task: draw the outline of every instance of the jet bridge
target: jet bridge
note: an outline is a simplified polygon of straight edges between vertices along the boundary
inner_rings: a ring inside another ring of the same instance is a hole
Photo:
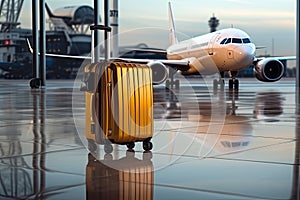
[[[59,8],[53,11],[53,14],[57,17],[63,18],[66,24],[71,25],[92,24],[94,20],[93,15],[94,17],[94,11],[92,7],[88,6],[67,6],[65,7]]]
[[[50,25],[50,29],[54,29],[56,31],[66,30],[70,33],[85,33],[89,30],[89,26],[94,23],[94,10],[92,7],[84,5],[82,6],[68,6],[62,7],[57,9],[52,12],[46,3],[47,14],[48,13],[50,20],[51,24]]]

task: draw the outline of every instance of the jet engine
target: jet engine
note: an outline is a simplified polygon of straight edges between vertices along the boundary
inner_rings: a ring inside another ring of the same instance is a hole
[[[285,68],[282,63],[278,60],[273,58],[266,58],[261,60],[256,63],[254,69],[256,78],[261,81],[266,82],[272,82],[280,80],[284,74]]]
[[[153,84],[160,84],[164,82],[168,77],[168,70],[166,66],[163,63],[156,61],[152,62],[150,62],[147,64],[152,70],[152,78]]]

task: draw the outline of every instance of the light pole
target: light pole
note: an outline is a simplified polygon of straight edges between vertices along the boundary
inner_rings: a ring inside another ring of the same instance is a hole
[[[299,93],[300,95],[300,77],[299,60],[299,42],[300,42],[299,37],[299,29],[300,11],[300,4],[297,0],[296,2],[296,36],[296,102],[297,114],[300,114],[300,110],[299,106],[300,102],[300,98]]]

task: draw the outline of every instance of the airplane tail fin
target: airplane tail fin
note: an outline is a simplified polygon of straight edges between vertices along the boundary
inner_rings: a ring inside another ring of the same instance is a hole
[[[175,32],[175,27],[172,11],[171,7],[171,3],[170,1],[168,5],[169,21],[170,37],[171,46],[172,45],[178,43],[178,42]]]
[[[30,42],[28,38],[26,38],[27,45],[29,50],[32,55],[33,53],[33,49]]]
[[[51,18],[56,16],[52,13],[52,12],[48,5],[47,4],[46,2],[45,4],[46,9],[48,16]]]

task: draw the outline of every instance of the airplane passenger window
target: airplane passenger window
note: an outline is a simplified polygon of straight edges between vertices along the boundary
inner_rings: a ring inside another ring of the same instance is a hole
[[[226,42],[224,43],[226,44],[231,43],[231,38],[228,38]]]
[[[224,146],[222,147],[229,148],[231,147],[231,143],[227,141],[221,141],[221,144]]]
[[[232,147],[237,147],[241,146],[241,142],[232,142]]]
[[[227,39],[226,37],[225,39],[224,39],[219,43],[221,44],[225,44],[225,43]]]
[[[232,43],[242,43],[242,39],[238,38],[232,38]]]
[[[244,142],[243,141],[242,146],[246,146],[250,143],[248,142]]]
[[[251,43],[250,39],[248,38],[243,38],[242,41],[243,39],[243,43],[247,44],[245,43]]]

